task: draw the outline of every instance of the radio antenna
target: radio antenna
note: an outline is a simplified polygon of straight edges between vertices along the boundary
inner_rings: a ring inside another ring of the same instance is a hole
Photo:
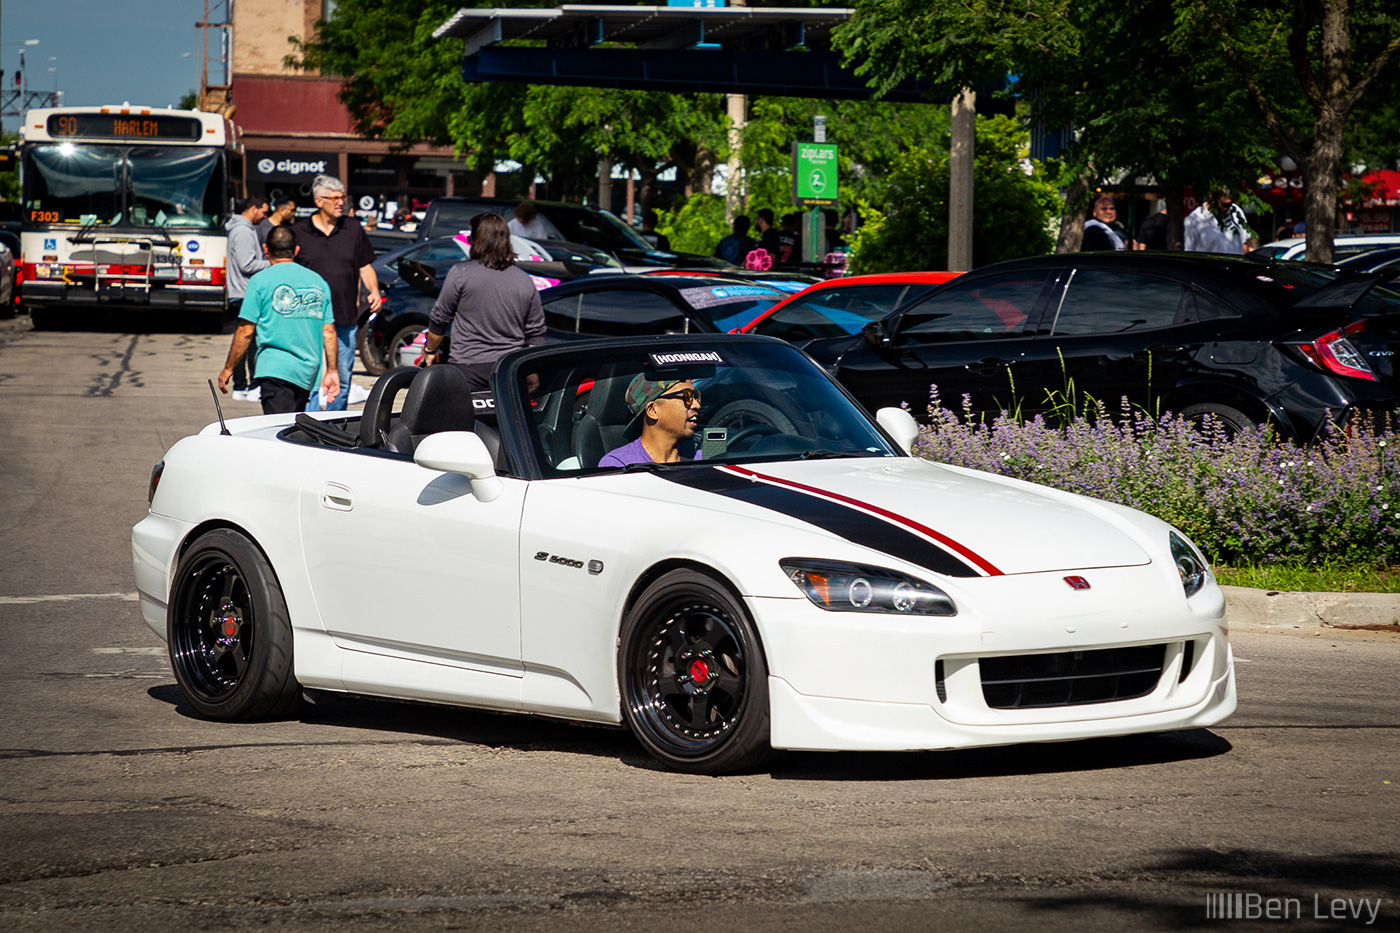
[[[221,428],[220,435],[231,435],[231,432],[227,429],[216,390],[213,383],[212,379],[207,380],[214,402],[219,423]]]

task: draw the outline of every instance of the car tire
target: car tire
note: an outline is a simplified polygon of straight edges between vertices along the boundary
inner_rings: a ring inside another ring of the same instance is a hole
[[[392,368],[401,365],[399,361],[399,350],[410,343],[421,333],[427,330],[427,326],[422,324],[409,324],[398,330],[390,340],[385,349],[384,355],[386,366]]]
[[[1181,412],[1181,416],[1185,421],[1204,428],[1209,418],[1217,423],[1227,436],[1233,436],[1246,431],[1253,431],[1256,427],[1256,422],[1243,412],[1230,406],[1220,403],[1198,403],[1186,407]]]
[[[743,603],[712,576],[692,570],[675,570],[664,575],[648,586],[624,617],[619,640],[618,671],[624,718],[638,740],[652,756],[675,771],[713,775],[754,770],[771,756],[767,670],[757,632]]]
[[[278,579],[263,553],[243,534],[222,528],[202,535],[189,548],[178,563],[167,611],[167,639],[172,668],[184,696],[200,715],[219,721],[247,721],[279,718],[291,710],[299,699],[300,687],[294,677],[292,628]]]
[[[32,329],[36,331],[46,331],[53,330],[56,325],[55,311],[45,308],[29,308],[29,315]]]
[[[777,408],[765,402],[751,399],[745,399],[728,403],[719,408],[708,418],[707,427],[726,427],[733,433],[764,424],[775,428],[777,433],[786,434],[795,434],[799,433],[790,418]]]
[[[371,324],[367,322],[359,327],[357,337],[357,348],[363,366],[368,374],[376,377],[382,375],[388,367],[371,338]]]

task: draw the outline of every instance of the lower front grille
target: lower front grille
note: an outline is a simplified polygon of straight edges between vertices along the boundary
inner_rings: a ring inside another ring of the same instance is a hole
[[[1020,709],[1085,705],[1131,699],[1147,695],[1155,689],[1162,672],[1167,645],[1154,645],[1030,655],[987,657],[979,659],[984,699],[988,707],[995,709]]]

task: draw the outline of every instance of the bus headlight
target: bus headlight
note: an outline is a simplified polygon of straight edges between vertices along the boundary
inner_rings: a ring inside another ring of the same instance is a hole
[[[212,274],[213,270],[209,267],[204,267],[184,266],[181,271],[182,278],[186,281],[207,283],[212,282],[213,275]]]

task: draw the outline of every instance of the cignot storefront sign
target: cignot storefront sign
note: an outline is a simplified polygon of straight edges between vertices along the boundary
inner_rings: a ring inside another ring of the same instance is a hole
[[[248,151],[246,163],[249,182],[309,183],[319,174],[337,175],[339,160],[338,153],[296,151]]]

